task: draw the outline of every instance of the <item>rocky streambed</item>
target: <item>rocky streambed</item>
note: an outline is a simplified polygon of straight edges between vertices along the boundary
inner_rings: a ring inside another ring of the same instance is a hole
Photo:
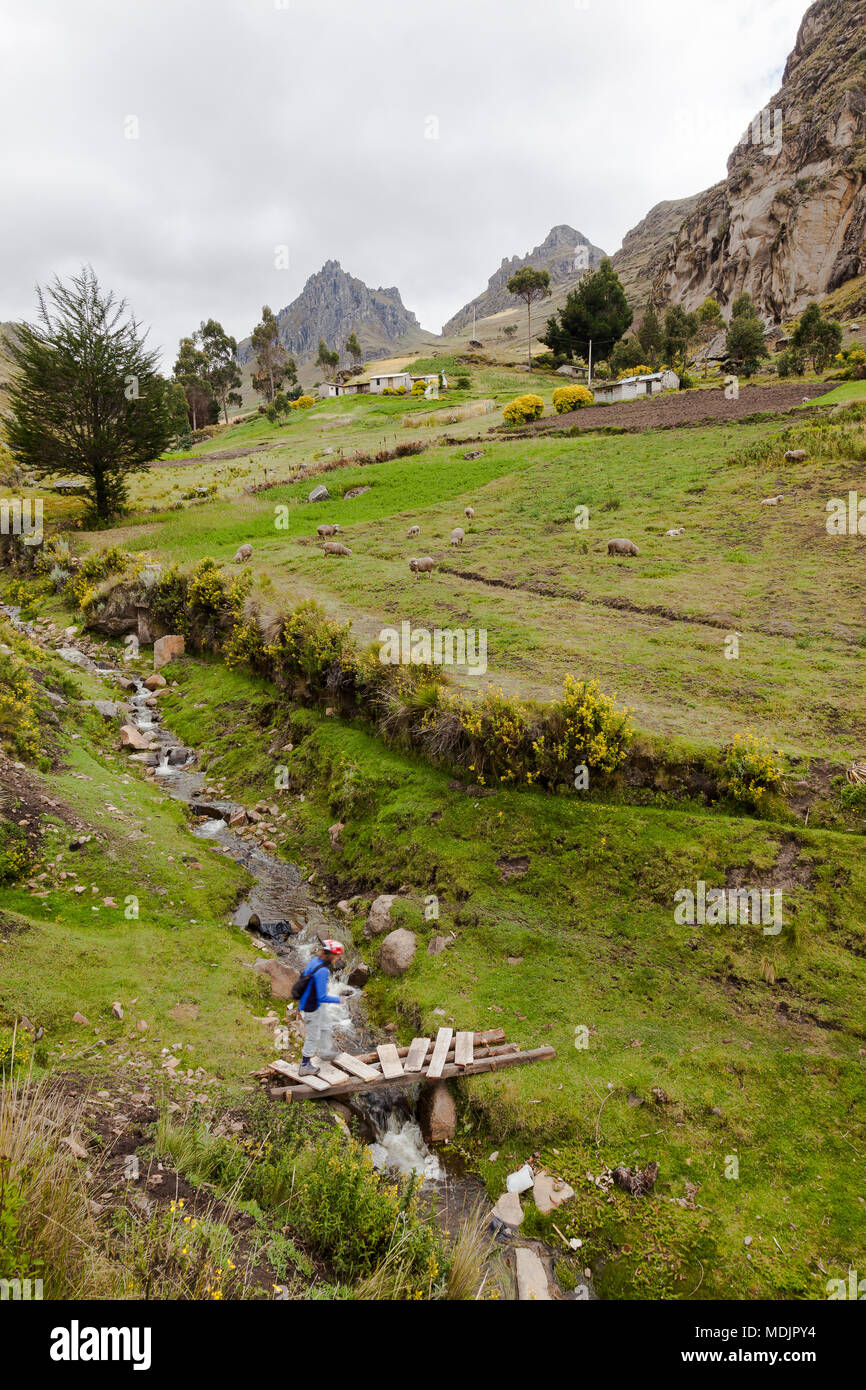
[[[164,722],[159,706],[159,691],[167,687],[161,675],[146,678],[121,670],[84,639],[75,640],[68,628],[61,643],[49,628],[23,621],[18,610],[7,606],[4,614],[33,641],[52,647],[64,661],[125,688],[126,700],[94,702],[106,718],[122,719],[121,737],[131,761],[139,763],[166,795],[186,804],[194,821],[192,832],[244,867],[253,883],[233,912],[232,922],[249,932],[263,954],[254,966],[270,976],[273,997],[287,1004],[285,1021],[273,1012],[275,1050],[287,1049],[300,1038],[300,1023],[290,1002],[290,986],[326,936],[342,940],[346,949],[345,964],[334,982],[340,1005],[329,1005],[336,1044],[350,1052],[371,1051],[379,1040],[367,1023],[361,988],[367,972],[340,918],[316,898],[312,882],[274,852],[281,810],[276,804],[255,811],[221,795],[200,770],[197,751],[185,745]],[[507,1251],[515,1298],[550,1299],[554,1251],[537,1241],[518,1243],[520,1197],[511,1193],[492,1210],[482,1181],[427,1147],[410,1093],[397,1088],[354,1097],[350,1108],[368,1142],[374,1163],[381,1169],[419,1175],[423,1193],[445,1228],[455,1232],[461,1220],[479,1208],[488,1211],[503,1255]],[[583,1293],[564,1297],[595,1297],[587,1280]]]

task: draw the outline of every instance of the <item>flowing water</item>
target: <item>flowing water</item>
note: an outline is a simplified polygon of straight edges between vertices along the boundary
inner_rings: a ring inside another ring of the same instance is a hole
[[[185,803],[199,819],[191,833],[219,848],[248,871],[254,883],[235,910],[231,920],[267,946],[272,953],[296,969],[303,969],[323,937],[338,938],[346,948],[342,974],[362,959],[346,936],[344,921],[335,919],[315,898],[296,867],[275,857],[257,844],[243,840],[227,823],[241,804],[203,795],[206,779],[198,769],[196,752],[182,744],[161,719],[158,704],[140,677],[130,674],[136,690],[128,699],[129,722],[153,741],[151,750],[130,754],[130,759],[152,768],[155,781],[166,794]],[[422,1182],[422,1194],[444,1228],[454,1234],[464,1218],[479,1208],[489,1210],[489,1200],[481,1180],[430,1152],[423,1139],[410,1096],[414,1089],[384,1089],[352,1098],[352,1107],[368,1137],[371,1156],[378,1169],[418,1175]],[[334,1039],[339,1048],[354,1052],[374,1050],[376,1040],[366,1023],[361,991],[335,979],[340,1005],[325,1005],[331,1015]],[[0,608],[15,626],[37,641],[31,625],[21,620],[19,608]],[[88,662],[88,668],[108,681],[124,674],[117,668]],[[543,1255],[554,1253],[533,1242]]]

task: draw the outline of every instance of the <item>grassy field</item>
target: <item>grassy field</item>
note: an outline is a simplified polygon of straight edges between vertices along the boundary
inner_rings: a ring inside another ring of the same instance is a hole
[[[377,949],[362,939],[365,907],[380,892],[400,894],[394,917],[419,935],[414,965],[397,981],[375,974],[366,992],[372,1023],[395,1021],[401,1042],[444,1021],[465,1028],[501,1025],[526,1047],[553,1043],[556,1061],[465,1084],[454,1151],[499,1195],[505,1173],[536,1152],[577,1194],[556,1225],[584,1245],[557,1265],[564,1288],[588,1265],[604,1298],[825,1298],[826,1281],[864,1265],[862,1083],[866,879],[857,817],[843,834],[776,802],[758,819],[687,800],[594,791],[591,798],[461,786],[447,773],[385,746],[370,729],[298,707],[246,673],[190,656],[166,672],[178,685],[162,702],[170,727],[202,753],[208,773],[246,804],[275,794],[272,748],[293,744],[280,854],[323,879],[331,902],[360,893],[351,932],[374,968]],[[864,429],[849,390],[815,413],[694,429],[549,438],[503,438],[498,411],[441,425],[439,415],[536,388],[548,404],[559,379],[483,368],[446,403],[376,399],[326,402],[278,427],[257,418],[134,478],[130,513],[105,531],[76,529],[73,500],[48,509],[81,551],[111,545],[186,568],[209,555],[229,566],[239,544],[252,543],[253,602],[273,616],[312,595],[365,641],[396,625],[486,630],[489,670],[457,680],[540,698],[558,694],[567,674],[594,679],[632,709],[639,734],[657,749],[717,748],[750,727],[784,751],[791,781],[819,784],[837,800],[845,766],[865,754],[863,536],[828,536],[826,502],[863,488]],[[64,715],[31,794],[59,798],[66,820],[38,808],[41,871],[4,890],[0,1024],[23,1014],[47,1023],[36,1061],[48,1070],[132,1065],[158,1078],[175,1043],[198,1084],[238,1088],[269,1055],[268,1006],[245,939],[225,923],[245,876],[187,832],[180,811],[131,771],[98,718]],[[674,894],[699,883],[780,889],[785,925],[775,936],[748,922],[718,928],[677,923]],[[610,1168],[660,1164],[655,1200],[638,1201],[608,1186]],[[326,561],[315,536],[318,523],[338,522],[352,557]],[[43,584],[31,590],[38,611],[66,623],[71,610]],[[365,464],[343,455],[382,452],[421,438],[424,452]],[[440,562],[432,580],[408,573],[407,555],[431,553]],[[561,1244],[550,1220],[528,1211],[524,1232]],[[608,558],[606,540],[624,535],[640,548],[635,559]],[[66,848],[70,815],[93,835],[74,855]],[[106,694],[95,680],[75,674],[80,696]],[[784,449],[806,440],[806,462],[785,463]],[[427,954],[430,937],[455,934],[440,955]],[[306,500],[318,481],[332,494],[325,505]],[[124,919],[126,898],[139,899],[139,919]],[[459,549],[448,544],[455,524],[467,532]],[[327,828],[340,819],[345,829],[332,847]]]
[[[488,633],[488,674],[461,678],[542,699],[557,693],[567,672],[595,677],[635,710],[638,724],[649,732],[717,744],[752,726],[795,757],[850,762],[864,746],[866,719],[859,694],[866,655],[862,617],[866,597],[861,536],[828,537],[826,504],[862,485],[863,461],[814,449],[804,464],[767,463],[749,450],[801,417],[705,428],[572,438],[505,440],[489,434],[471,447],[442,443],[433,430],[427,450],[417,456],[297,477],[300,462],[310,470],[358,449],[389,449],[424,432],[389,429],[406,409],[399,401],[328,402],[277,432],[263,420],[226,432],[182,468],[155,468],[136,482],[132,515],[110,532],[110,539],[136,552],[187,565],[208,555],[228,563],[241,543],[252,542],[255,594],[266,612],[314,595],[367,641],[405,619],[428,628],[471,627]],[[315,530],[320,521],[339,523],[352,558],[323,560]],[[409,574],[406,557],[429,552],[439,563],[432,582]],[[620,535],[632,539],[641,553],[634,561],[609,559],[605,542]],[[269,449],[242,459],[208,461],[215,452],[261,443]],[[218,487],[212,500],[179,505],[178,494],[207,484]],[[320,505],[306,501],[314,482],[325,482],[332,500]],[[467,534],[459,549],[449,546],[450,530],[462,523]],[[726,658],[728,635],[739,634],[739,657]],[[82,536],[83,545],[105,544],[105,532]],[[588,526],[577,530],[574,511],[588,508]],[[763,497],[785,494],[777,508],[762,507]],[[421,526],[420,539],[406,540],[409,524]],[[350,500],[343,494],[360,486],[369,490]],[[462,514],[467,504],[477,513],[469,525]],[[669,539],[664,532],[681,527],[684,535]]]
[[[167,716],[182,737],[205,751],[209,772],[246,799],[271,794],[274,768],[263,749],[290,737],[291,828],[280,850],[296,862],[320,864],[334,899],[350,891],[365,893],[352,929],[374,966],[377,949],[362,939],[365,904],[378,892],[402,892],[399,921],[419,933],[419,950],[410,972],[396,981],[376,976],[366,992],[374,1019],[397,1019],[401,1041],[444,1022],[470,1029],[501,1025],[525,1046],[555,1045],[555,1062],[469,1083],[455,1149],[481,1173],[495,1198],[507,1173],[534,1151],[576,1187],[577,1199],[555,1219],[568,1237],[576,1233],[606,1297],[824,1297],[823,1268],[836,1274],[862,1262],[862,1116],[857,1115],[863,1048],[864,869],[860,838],[684,812],[617,807],[507,790],[478,800],[424,765],[389,752],[361,729],[274,703],[269,687],[218,666],[187,662],[171,668],[179,689],[166,700]],[[678,886],[744,881],[784,883],[784,930],[771,938],[754,926],[678,926],[672,912]],[[619,1162],[641,1167],[651,1159],[660,1163],[659,1200],[649,1204],[599,1190],[593,1179]],[[528,861],[525,875],[504,881],[499,861],[521,855]],[[438,956],[424,949],[432,935],[454,932],[457,940]],[[339,845],[332,850],[327,830],[336,818],[346,823]],[[426,921],[422,903],[435,893],[439,919]],[[556,1240],[549,1221],[533,1217],[535,1231]]]

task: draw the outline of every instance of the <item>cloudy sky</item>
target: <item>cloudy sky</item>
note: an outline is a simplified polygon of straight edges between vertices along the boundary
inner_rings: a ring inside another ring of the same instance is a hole
[[[425,327],[434,330],[481,289],[504,255],[525,254],[557,223],[569,223],[611,253],[654,203],[701,190],[723,177],[728,154],[747,123],[776,90],[807,0],[428,0],[81,0],[0,0],[0,117],[5,136],[0,149],[0,320],[33,317],[33,284],[91,262],[103,282],[124,294],[171,366],[178,338],[212,315],[239,339],[249,332],[263,305],[286,306],[328,257],[373,286],[395,284]]]

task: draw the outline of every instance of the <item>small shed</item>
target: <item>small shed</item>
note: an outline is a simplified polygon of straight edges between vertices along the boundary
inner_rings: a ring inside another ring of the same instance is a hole
[[[614,403],[628,401],[661,393],[665,390],[678,389],[680,382],[679,376],[669,369],[664,371],[638,376],[628,377],[615,382],[593,383],[592,390],[596,403]]]

